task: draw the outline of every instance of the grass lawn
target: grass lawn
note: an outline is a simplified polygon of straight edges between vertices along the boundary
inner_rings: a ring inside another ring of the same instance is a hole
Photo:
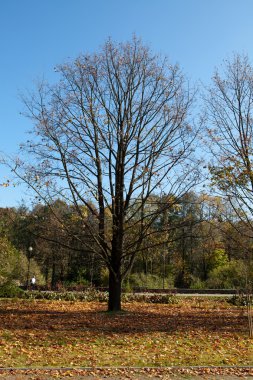
[[[246,309],[230,305],[221,300],[191,299],[185,298],[175,305],[157,305],[141,303],[131,303],[123,305],[125,312],[112,314],[106,312],[106,303],[89,303],[56,301],[0,300],[0,367],[52,367],[135,366],[139,367],[150,366],[175,366],[208,365],[218,366],[233,365],[253,365],[253,340],[248,339],[248,333]]]

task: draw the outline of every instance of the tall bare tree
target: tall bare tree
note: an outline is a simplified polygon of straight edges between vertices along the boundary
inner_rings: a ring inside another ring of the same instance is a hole
[[[93,243],[89,248],[101,256],[109,269],[109,310],[121,310],[121,286],[122,280],[132,267],[134,259],[157,216],[167,208],[195,184],[197,171],[193,166],[192,155],[195,133],[189,122],[189,111],[192,105],[193,97],[179,67],[156,55],[137,38],[133,38],[129,43],[116,44],[109,39],[97,54],[82,55],[72,62],[61,65],[55,69],[61,80],[54,86],[41,83],[36,93],[24,98],[27,114],[34,122],[33,138],[21,147],[25,154],[29,153],[29,165],[25,165],[20,159],[16,162],[15,172],[49,205],[56,198],[61,198],[75,206],[76,211],[83,224],[93,237]],[[152,194],[162,193],[173,194],[172,201],[165,202],[158,207],[148,207]],[[82,211],[86,206],[92,218]]]
[[[242,223],[245,223],[245,230],[250,238],[253,238],[253,124],[253,69],[247,56],[236,54],[232,60],[225,61],[221,71],[216,71],[213,77],[213,83],[209,91],[209,95],[207,99],[207,111],[208,121],[207,134],[209,135],[211,143],[211,150],[213,154],[213,161],[210,167],[213,182],[226,198],[236,217],[234,221],[230,221],[231,225],[238,229],[239,225],[242,232]],[[249,260],[253,253],[244,246],[245,254]],[[251,231],[248,229],[251,225]]]

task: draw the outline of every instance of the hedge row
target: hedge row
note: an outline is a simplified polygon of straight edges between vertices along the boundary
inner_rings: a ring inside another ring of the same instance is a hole
[[[103,302],[108,302],[108,292],[103,292],[95,290],[88,290],[84,292],[64,292],[42,291],[44,292],[36,291],[24,291],[22,298],[35,299],[55,300],[74,301],[81,301],[90,302],[94,301]],[[168,294],[164,295],[158,294],[153,295],[149,294],[130,294],[122,293],[122,302],[140,302],[153,303],[170,304],[174,304],[178,303],[178,298],[174,295]]]
[[[90,302],[94,301],[101,302],[108,302],[108,292],[92,289],[88,289],[82,292],[78,291],[64,291],[60,292],[50,291],[28,290],[23,290],[19,288],[12,284],[5,284],[0,287],[0,298],[11,298],[34,299],[54,300],[73,301],[77,301]],[[138,302],[155,303],[170,304],[174,304],[178,303],[178,299],[175,295],[169,294],[132,294],[122,293],[122,302]]]
[[[96,290],[97,289],[88,289],[84,291],[63,291],[63,292],[31,290],[23,290],[16,286],[10,283],[0,286],[0,298],[11,298],[34,299],[73,301],[77,301],[90,302],[94,301],[101,302],[108,302],[108,292]],[[152,294],[144,293],[140,294],[122,293],[122,302],[142,302],[156,304],[175,304],[179,303],[179,298],[173,294]],[[237,306],[246,306],[248,302],[252,303],[252,297],[248,297],[244,294],[238,294],[226,300],[230,303]]]

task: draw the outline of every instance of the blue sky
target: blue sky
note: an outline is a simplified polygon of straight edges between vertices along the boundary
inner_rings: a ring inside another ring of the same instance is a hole
[[[152,47],[154,51],[168,56],[172,62],[178,62],[193,83],[199,80],[208,84],[215,67],[234,52],[247,53],[253,63],[253,0],[85,0],[0,0],[0,47],[1,55],[0,86],[0,124],[1,132],[0,151],[10,154],[17,152],[19,143],[27,139],[26,133],[30,126],[29,121],[19,114],[23,107],[18,95],[20,91],[34,88],[34,81],[42,76],[51,81],[55,80],[54,66],[76,56],[81,52],[96,51],[109,36],[118,41],[125,41],[130,39],[134,33]],[[19,205],[24,195],[24,188],[0,188],[0,207]],[[10,176],[7,170],[0,166],[0,183]]]

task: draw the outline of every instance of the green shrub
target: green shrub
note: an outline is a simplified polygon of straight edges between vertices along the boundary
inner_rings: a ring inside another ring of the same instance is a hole
[[[20,252],[14,247],[12,245],[8,240],[7,238],[1,236],[0,241],[0,260],[1,264],[0,269],[0,285],[3,285],[9,283],[13,280],[14,280],[18,279],[19,275],[20,265]]]
[[[170,277],[166,277],[164,282],[163,278],[157,275],[148,274],[142,273],[134,273],[129,276],[127,280],[123,285],[123,289],[129,291],[133,289],[134,288],[138,288],[138,287],[142,288],[153,289],[159,289],[163,288],[163,282],[165,283],[165,287],[168,288],[169,287],[173,287],[173,279]]]
[[[25,292],[22,290],[12,282],[6,282],[0,286],[0,298],[21,298]]]
[[[220,248],[216,248],[209,256],[207,262],[209,272],[217,268],[223,267],[227,264],[229,263],[228,256],[224,249]]]
[[[246,284],[246,278],[248,277],[247,273],[248,269],[246,265],[243,261],[239,260],[232,260],[223,266],[216,268],[209,273],[209,277],[206,283],[209,288],[214,289],[231,289],[244,288]]]
[[[201,281],[199,278],[195,277],[192,276],[192,282],[190,286],[190,289],[205,289],[206,287],[206,283],[205,281]]]

